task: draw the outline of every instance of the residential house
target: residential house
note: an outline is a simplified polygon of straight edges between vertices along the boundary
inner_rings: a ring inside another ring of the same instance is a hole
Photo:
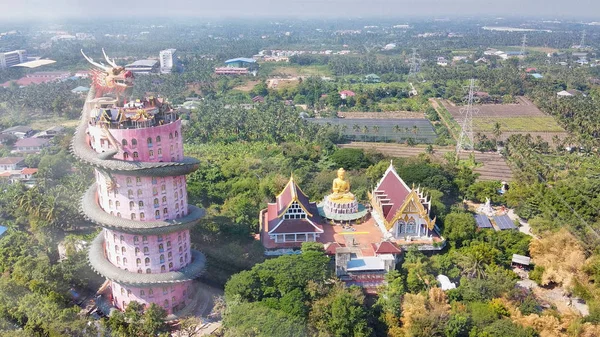
[[[20,139],[28,137],[32,134],[34,130],[31,127],[27,126],[13,126],[0,132],[2,134],[12,135]]]
[[[23,139],[18,139],[14,146],[12,153],[39,153],[43,148],[47,147],[51,144],[48,139],[40,138],[27,138]]]
[[[344,90],[340,92],[340,98],[343,99],[347,99],[349,97],[354,97],[356,95],[355,92],[348,90]]]
[[[367,83],[380,83],[381,81],[380,77],[378,75],[374,74],[369,74],[365,76],[364,82]]]
[[[11,171],[17,170],[22,168],[24,165],[24,158],[22,157],[0,157],[0,172]]]

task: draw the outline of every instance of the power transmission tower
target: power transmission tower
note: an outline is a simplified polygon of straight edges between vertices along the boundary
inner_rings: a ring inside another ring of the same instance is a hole
[[[416,75],[419,71],[420,69],[419,64],[417,58],[417,54],[416,52],[417,48],[412,48],[412,56],[410,62],[410,68],[408,77],[410,78],[412,77],[416,77]]]
[[[522,44],[520,52],[520,56],[524,56],[525,55],[525,51],[527,39],[526,34],[524,34],[522,40]]]
[[[462,150],[467,150],[474,151],[474,139],[472,122],[472,118],[474,113],[478,113],[478,109],[473,107],[474,96],[476,90],[475,83],[475,79],[471,79],[470,84],[468,88],[468,92],[467,105],[459,110],[463,116],[461,131],[457,144],[456,151],[457,157]]]

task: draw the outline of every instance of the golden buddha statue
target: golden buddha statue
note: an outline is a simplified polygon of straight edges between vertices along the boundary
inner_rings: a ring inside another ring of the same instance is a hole
[[[337,177],[338,178],[334,179],[332,187],[333,193],[329,196],[329,200],[340,203],[345,202],[355,201],[355,197],[350,191],[350,184],[345,178],[345,170],[341,167],[337,172]]]

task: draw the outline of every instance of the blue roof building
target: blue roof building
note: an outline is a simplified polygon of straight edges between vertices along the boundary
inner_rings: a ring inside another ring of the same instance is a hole
[[[237,58],[226,60],[225,63],[227,67],[240,68],[246,68],[250,70],[253,70],[258,68],[258,64],[257,64],[256,60],[255,60],[251,58],[246,58],[240,57],[242,58]]]
[[[0,237],[2,237],[4,235],[8,228],[3,226],[0,226]]]

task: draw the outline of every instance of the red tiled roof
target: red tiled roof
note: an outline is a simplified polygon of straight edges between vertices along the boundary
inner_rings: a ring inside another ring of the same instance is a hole
[[[348,90],[344,90],[340,92],[340,95],[351,96],[351,97],[356,95],[355,94],[353,91]]]
[[[12,175],[11,172],[3,172],[5,173],[0,173],[0,177],[4,178],[5,177],[10,177]]]
[[[0,159],[0,164],[9,165],[13,164],[17,164],[23,161],[25,159],[22,157],[3,157],[1,158]]]
[[[398,254],[402,252],[400,248],[396,246],[397,245],[392,242],[388,241],[384,241],[382,242],[373,244],[375,252],[375,254]]]
[[[38,169],[36,168],[24,168],[21,172],[21,174],[26,175],[30,175],[34,174],[38,172]]]
[[[327,244],[325,249],[325,253],[328,255],[335,255],[338,247],[339,248],[344,247],[342,244],[336,242],[332,242],[328,244]]]
[[[385,198],[390,200],[382,204],[383,215],[387,221],[391,221],[397,211],[401,208],[405,201],[411,190],[399,176],[395,170],[391,163],[374,191],[374,197],[382,195],[381,199]]]

